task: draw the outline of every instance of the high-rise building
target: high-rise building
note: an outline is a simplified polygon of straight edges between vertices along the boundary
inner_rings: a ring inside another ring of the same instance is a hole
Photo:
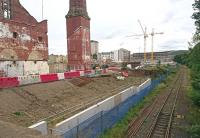
[[[94,55],[94,54],[98,55],[99,51],[99,42],[94,40],[91,40],[91,54]]]
[[[68,14],[66,15],[67,25],[67,37],[68,63],[70,70],[76,70],[85,69],[89,69],[91,66],[91,56],[90,37],[90,19],[87,12],[86,0],[70,0],[70,5]]]

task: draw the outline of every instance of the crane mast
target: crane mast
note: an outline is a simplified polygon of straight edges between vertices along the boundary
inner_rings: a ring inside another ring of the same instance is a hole
[[[148,36],[147,32],[147,28],[146,26],[144,30],[143,27],[139,19],[138,21],[140,26],[142,30],[144,38],[144,63],[146,63],[147,56],[146,55],[146,41]]]
[[[161,35],[165,33],[163,32],[156,32],[155,34],[155,30],[153,27],[151,34],[150,34],[152,38],[152,42],[151,53],[151,63],[154,64],[154,36],[157,35]]]
[[[143,28],[142,24],[141,23],[139,19],[138,22],[140,26],[143,33],[144,34],[138,34],[127,36],[128,37],[139,36],[143,36],[144,38],[144,65],[147,61],[146,44],[147,38],[150,34],[152,38],[151,51],[151,63],[154,64],[154,36],[156,35],[160,35],[165,33],[163,32],[155,32],[155,29],[153,28],[151,33],[149,34],[147,34],[147,27]]]

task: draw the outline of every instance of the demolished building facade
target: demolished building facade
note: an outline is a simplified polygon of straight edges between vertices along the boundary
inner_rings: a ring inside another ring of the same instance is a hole
[[[0,76],[10,76],[8,77],[16,76],[21,76],[33,74],[49,73],[49,69],[47,61],[48,59],[48,40],[47,31],[48,33],[47,24],[47,20],[39,22],[32,16],[29,13],[20,3],[19,0],[0,0],[0,39]]]

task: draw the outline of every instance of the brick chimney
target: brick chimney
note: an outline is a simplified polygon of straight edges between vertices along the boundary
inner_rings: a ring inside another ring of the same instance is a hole
[[[68,14],[66,15],[67,25],[67,40],[68,60],[68,64],[70,68],[70,70],[75,70],[90,69],[91,60],[91,56],[90,37],[90,19],[87,12],[86,0],[70,0],[70,5]]]

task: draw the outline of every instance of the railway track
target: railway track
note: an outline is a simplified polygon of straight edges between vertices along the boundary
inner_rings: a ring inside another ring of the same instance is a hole
[[[86,101],[85,102],[72,107],[67,108],[62,111],[46,118],[44,118],[38,121],[38,122],[46,120],[50,126],[55,125],[55,121],[57,123],[58,121],[63,120],[70,117],[76,113],[77,113],[95,104],[96,104],[101,101],[106,99],[107,98],[116,94],[118,93],[116,92],[120,92],[126,89],[132,87],[130,86],[134,86],[131,84],[125,84],[127,85],[123,85],[117,88],[112,90],[110,93],[110,94],[105,95],[101,95],[90,99]]]
[[[169,89],[168,91],[161,94],[156,98],[154,102],[149,105],[142,111],[140,115],[137,119],[132,121],[129,126],[128,129],[126,137],[129,138],[166,138],[170,137],[171,124],[172,124],[174,112],[178,95],[181,87],[183,72],[182,72],[177,75],[178,76],[173,83],[173,84]]]

